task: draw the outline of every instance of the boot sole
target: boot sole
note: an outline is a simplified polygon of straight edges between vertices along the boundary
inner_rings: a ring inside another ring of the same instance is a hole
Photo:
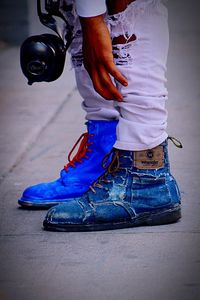
[[[43,225],[45,230],[50,231],[70,232],[89,231],[98,231],[107,230],[120,229],[134,227],[143,226],[147,226],[164,225],[174,223],[178,221],[181,217],[181,209],[180,205],[177,205],[177,206],[170,209],[161,210],[153,213],[147,213],[138,215],[136,218],[129,222],[114,223],[94,224],[76,225],[78,224],[54,224],[47,222],[49,221],[44,220]]]
[[[69,200],[67,198],[65,201],[65,198],[62,202],[58,202],[44,203],[46,204],[42,203],[35,203],[21,200],[20,198],[18,201],[18,203],[22,208],[31,209],[48,209],[54,206],[59,204],[64,203],[67,201]]]

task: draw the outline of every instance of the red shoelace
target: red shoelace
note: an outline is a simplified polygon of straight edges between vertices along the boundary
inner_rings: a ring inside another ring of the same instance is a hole
[[[94,134],[84,133],[83,133],[74,145],[68,156],[68,162],[64,167],[65,171],[68,171],[68,169],[70,166],[75,168],[76,166],[75,162],[76,163],[82,163],[82,158],[87,158],[89,157],[85,154],[88,152],[92,152],[92,149],[89,149],[89,146],[93,144],[93,142],[88,142],[89,137],[92,137],[93,135]],[[80,143],[80,145],[77,152],[71,160],[71,156],[75,149],[79,143]],[[81,143],[79,142],[81,141]]]

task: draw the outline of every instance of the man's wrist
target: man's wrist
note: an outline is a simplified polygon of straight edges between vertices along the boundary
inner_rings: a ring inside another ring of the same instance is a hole
[[[88,27],[92,29],[93,28],[94,28],[100,24],[104,23],[104,18],[103,16],[105,15],[97,15],[99,16],[89,17],[80,17],[80,20],[83,31],[85,29],[83,28],[88,28]]]

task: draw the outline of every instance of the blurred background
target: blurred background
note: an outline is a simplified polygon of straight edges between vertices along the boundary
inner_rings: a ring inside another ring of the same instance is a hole
[[[38,20],[37,15],[37,6],[36,8],[37,1],[31,0],[20,0],[16,1],[12,0],[0,0],[0,16],[1,14],[0,23],[0,35],[1,47],[7,44],[11,46],[19,46],[25,38],[26,38],[30,35],[40,33],[42,29],[45,30]]]
[[[31,11],[30,8],[31,3],[33,3],[37,1],[20,0],[16,1],[10,0],[1,0],[0,5],[0,16],[1,14],[0,23],[0,37],[2,45],[4,43],[15,46],[20,44],[24,38],[25,38],[29,35],[30,29],[30,22],[31,24],[29,12]]]

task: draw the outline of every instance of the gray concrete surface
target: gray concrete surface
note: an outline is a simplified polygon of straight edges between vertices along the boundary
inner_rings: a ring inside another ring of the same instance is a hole
[[[18,208],[17,200],[24,188],[28,185],[43,181],[53,180],[66,161],[67,153],[79,135],[84,129],[84,115],[80,107],[81,100],[76,90],[73,73],[67,63],[64,75],[56,82],[48,84],[36,84],[31,87],[27,86],[19,68],[19,48],[10,48],[1,50],[0,57],[0,122],[1,126],[0,139],[1,160],[0,165],[1,176],[0,227],[0,300],[54,300],[58,299],[75,300],[140,300],[173,300],[200,300],[200,244],[199,149],[199,99],[200,95],[199,84],[199,55],[200,51],[199,40],[200,34],[198,16],[200,10],[197,1],[170,1],[169,6],[171,40],[168,65],[169,111],[169,133],[181,139],[184,147],[181,151],[170,145],[170,150],[172,170],[179,183],[182,195],[183,219],[176,224],[156,227],[145,227],[93,233],[51,233],[42,230],[42,221],[47,211],[28,211]]]

